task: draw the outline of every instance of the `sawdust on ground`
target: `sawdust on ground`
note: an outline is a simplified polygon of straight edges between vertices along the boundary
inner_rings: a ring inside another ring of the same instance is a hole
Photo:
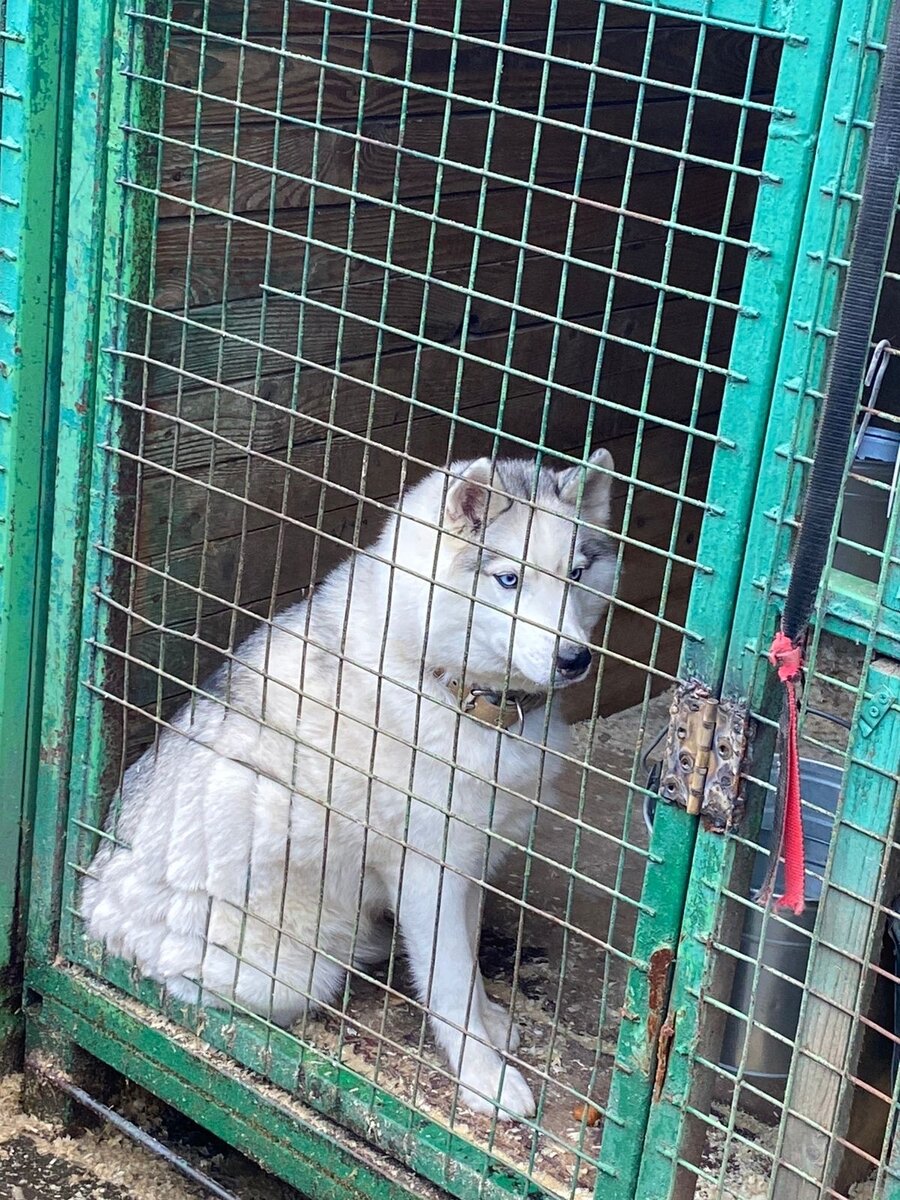
[[[107,1126],[70,1135],[21,1110],[22,1075],[12,1075],[0,1080],[0,1176],[10,1189],[10,1200],[28,1200],[35,1186],[40,1186],[47,1200],[54,1196],[62,1200],[149,1200],[201,1200],[205,1194],[160,1160],[138,1146],[124,1135]],[[23,1174],[19,1180],[8,1179],[4,1166],[11,1170],[15,1158],[15,1168]],[[58,1176],[54,1179],[38,1178],[48,1173]],[[62,1164],[63,1171],[51,1170]]]
[[[106,1123],[69,1133],[24,1111],[21,1106],[22,1075],[11,1075],[0,1079],[0,1195],[5,1200],[208,1200],[208,1191],[186,1179],[167,1163]],[[184,1159],[245,1200],[299,1200],[301,1194],[177,1115],[140,1089],[125,1083],[113,1107],[140,1127],[168,1143],[167,1122],[174,1116],[182,1130],[190,1130],[189,1138],[179,1138],[173,1149]]]

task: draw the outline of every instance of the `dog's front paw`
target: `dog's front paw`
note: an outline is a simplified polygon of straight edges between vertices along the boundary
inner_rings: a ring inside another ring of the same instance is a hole
[[[460,1098],[465,1105],[477,1113],[496,1114],[501,1121],[530,1117],[535,1114],[535,1102],[530,1088],[519,1071],[502,1060],[499,1055],[482,1048],[476,1054],[468,1055],[462,1073]]]
[[[519,1047],[521,1038],[518,1026],[512,1019],[507,1010],[501,1005],[492,1001],[485,999],[482,1013],[484,1024],[489,1036],[492,1045],[502,1052],[515,1053]]]

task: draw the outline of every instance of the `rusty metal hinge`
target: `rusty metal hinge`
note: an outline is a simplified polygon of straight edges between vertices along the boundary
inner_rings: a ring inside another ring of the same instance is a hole
[[[741,768],[747,752],[750,725],[747,707],[735,701],[718,700],[705,685],[693,679],[677,688],[670,710],[670,719],[660,781],[661,798],[684,808],[689,814],[701,816],[707,829],[725,833],[739,823],[744,809],[741,785]]]

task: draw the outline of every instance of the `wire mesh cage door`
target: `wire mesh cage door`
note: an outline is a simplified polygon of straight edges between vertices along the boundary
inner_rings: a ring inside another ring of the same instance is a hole
[[[637,1193],[648,1200],[696,1193],[746,1200],[892,1196],[897,1191],[897,961],[896,957],[898,748],[897,515],[891,500],[895,458],[875,459],[865,441],[867,409],[875,446],[897,444],[898,409],[892,350],[880,393],[863,395],[838,517],[829,546],[828,567],[806,654],[800,744],[806,858],[806,910],[799,916],[755,903],[773,830],[772,761],[780,698],[766,654],[787,594],[789,549],[797,529],[850,255],[890,3],[866,3],[841,13],[767,435],[722,688],[722,696],[749,697],[757,744],[744,772],[752,813],[734,838],[698,831],[669,1013],[674,1017],[668,1070],[651,1107]],[[870,346],[896,335],[898,238],[896,216]]]
[[[175,1],[79,10],[59,489],[29,982],[87,1049],[166,1089],[153,1063],[218,1063],[218,1103],[240,1083],[239,1111],[300,1099],[310,1140],[321,1113],[453,1195],[633,1196],[655,1077],[655,1049],[695,838],[696,818],[660,805],[647,835],[643,752],[667,720],[671,687],[692,668],[714,689],[721,677],[838,9],[824,17],[810,5],[578,3],[262,3]]]

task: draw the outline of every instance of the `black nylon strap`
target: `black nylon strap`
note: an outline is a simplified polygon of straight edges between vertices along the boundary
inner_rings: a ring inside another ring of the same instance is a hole
[[[872,133],[853,247],[830,372],[829,385],[812,467],[781,628],[796,646],[803,639],[814,605],[826,558],[866,364],[875,311],[895,209],[900,168],[900,3],[894,2],[890,21],[877,109]]]

